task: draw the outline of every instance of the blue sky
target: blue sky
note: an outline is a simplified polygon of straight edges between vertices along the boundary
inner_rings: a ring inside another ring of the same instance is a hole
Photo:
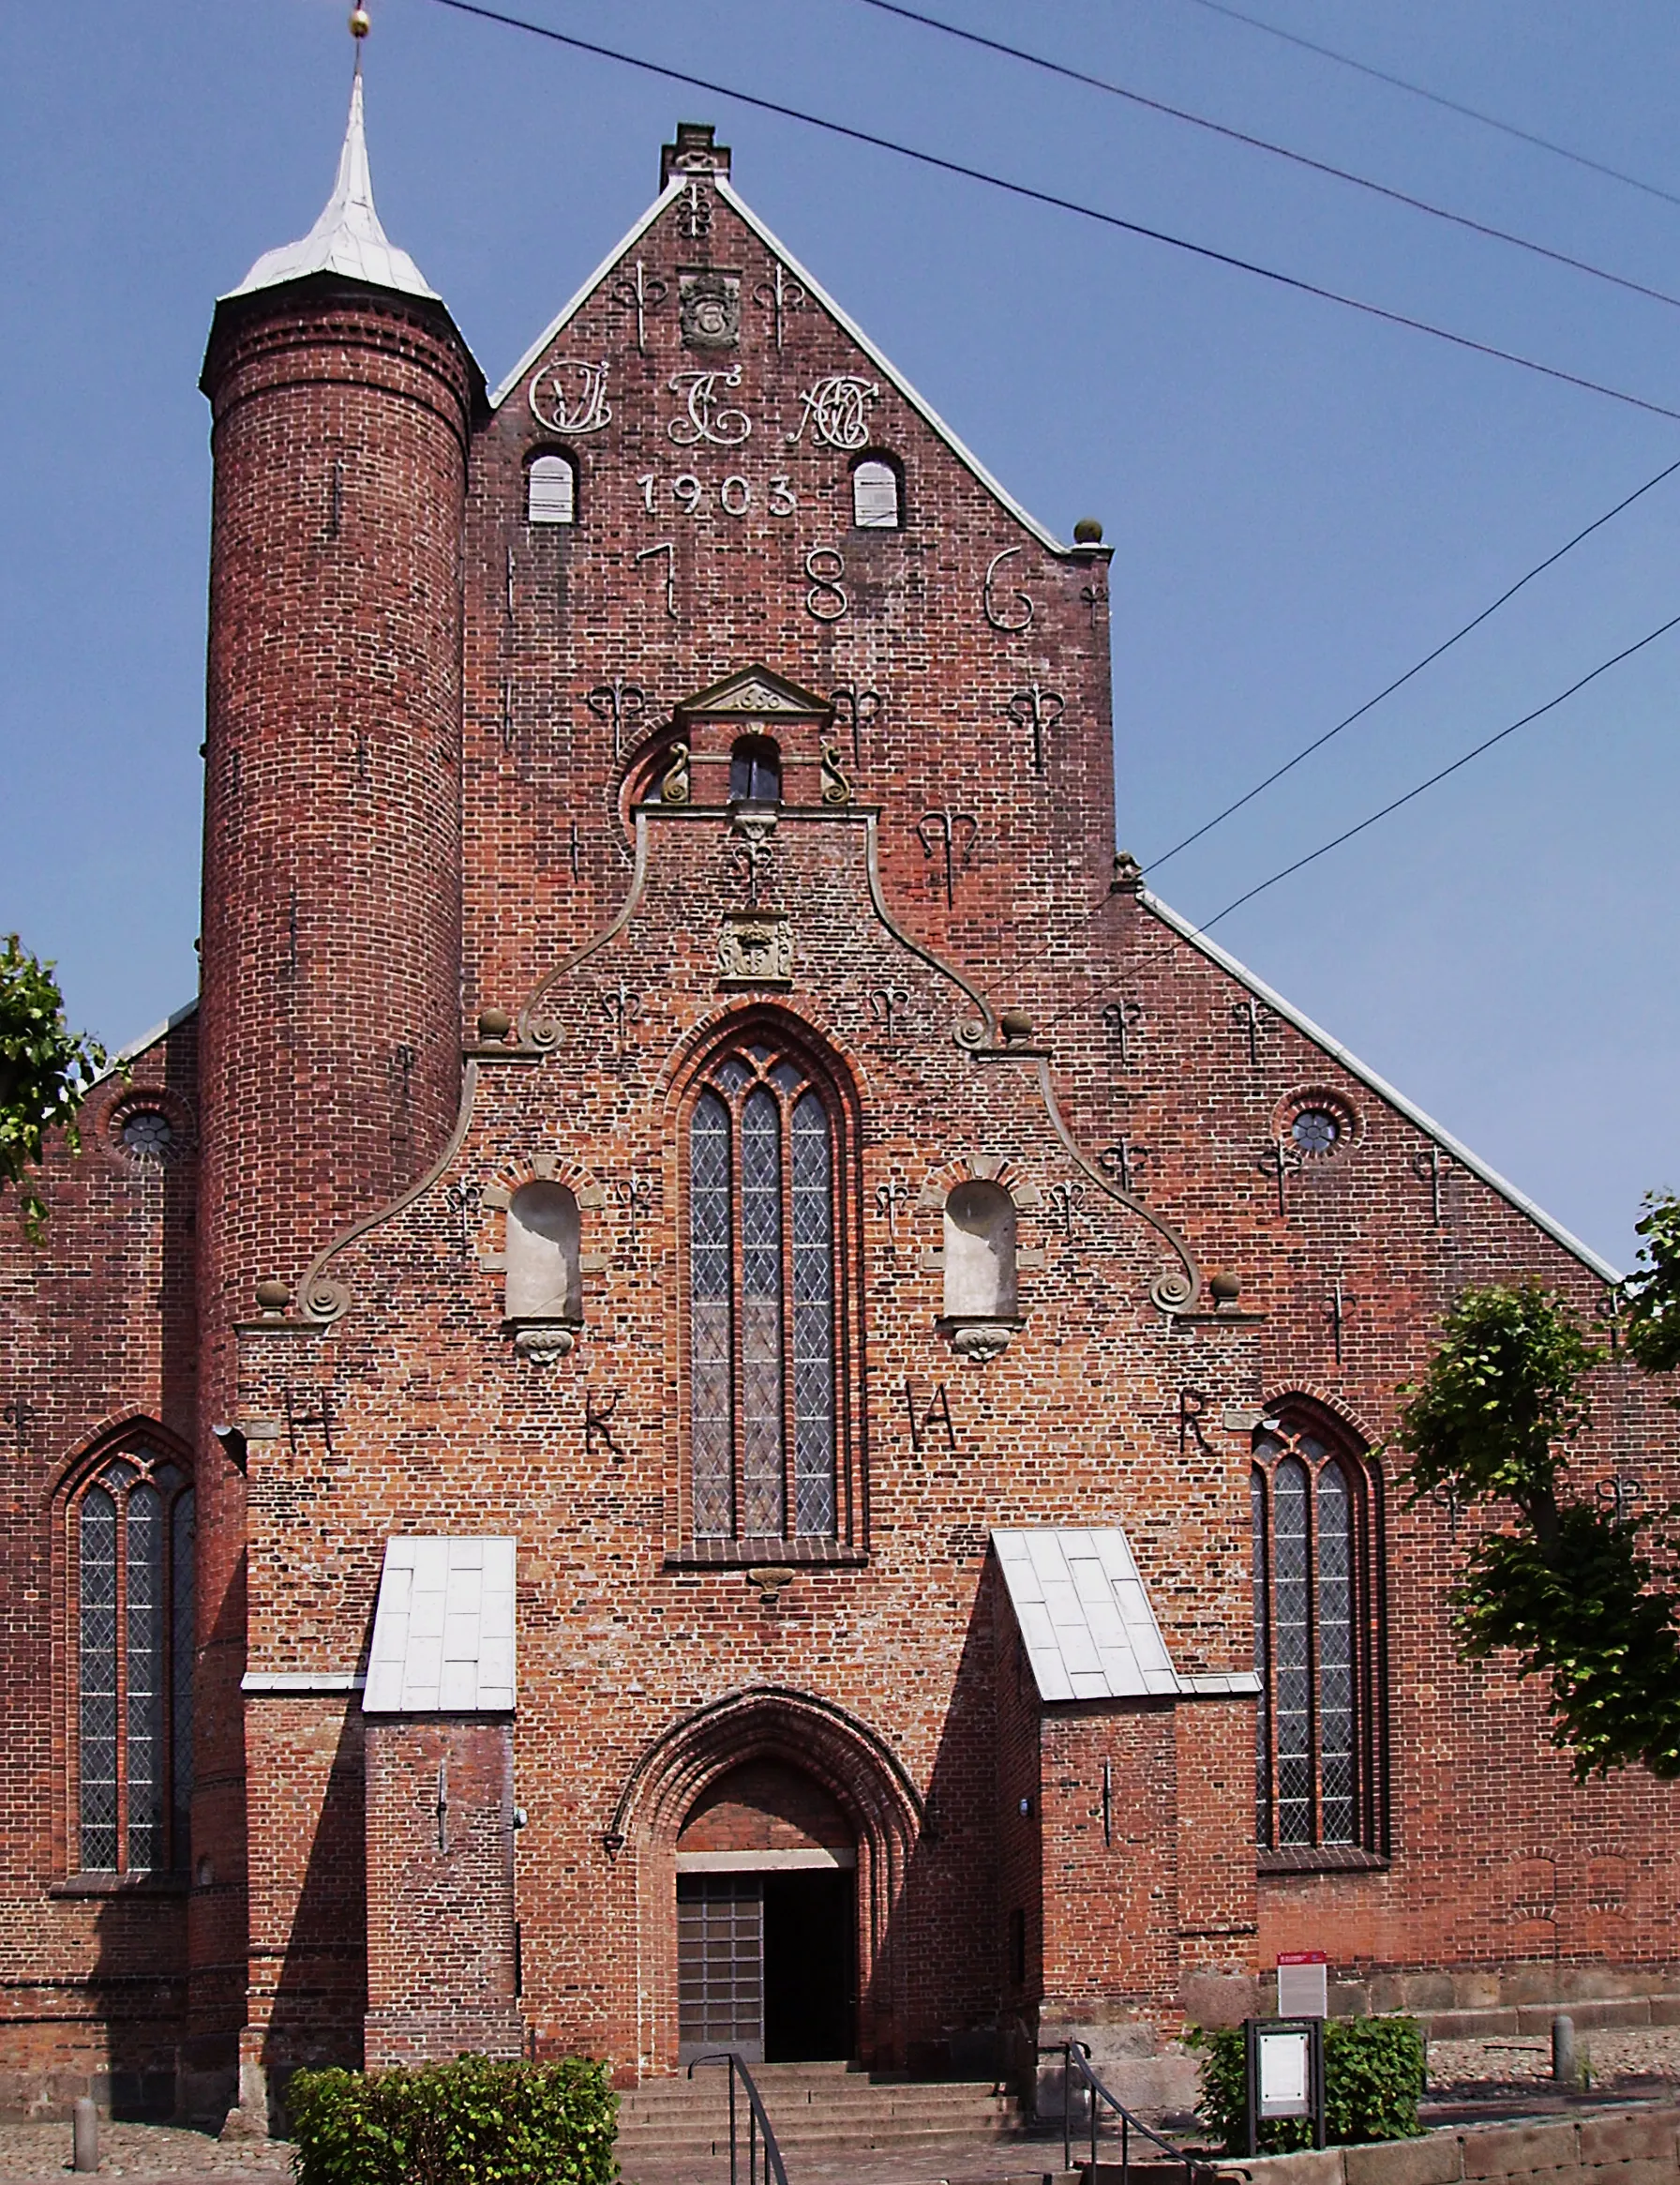
[[[1580,527],[1680,455],[1680,426],[1134,238],[446,11],[431,0],[373,0],[368,119],[382,218],[442,294],[493,384],[654,194],[659,144],[679,116],[716,120],[743,193],[1021,500],[1061,535],[1093,513],[1117,549],[1113,576],[1119,836],[1146,863],[1402,671]],[[216,8],[88,0],[74,11],[11,8],[0,22],[0,398],[7,486],[0,524],[0,731],[6,753],[0,925],[57,961],[72,1018],[120,1043],[190,996],[195,981],[208,461],[206,410],[195,384],[213,302],[263,249],[302,234],[330,188],[351,66],[341,0],[243,0]],[[1384,824],[1222,922],[1217,937],[1600,1251],[1627,1264],[1640,1192],[1680,1183],[1672,1088],[1680,1062],[1680,943],[1666,879],[1680,781],[1679,631]],[[1680,409],[1680,313],[842,0],[516,0],[511,10],[865,127],[1357,294]],[[953,18],[1680,294],[1680,207],[1516,143],[1182,0],[924,0]],[[1679,476],[1570,556],[1438,666],[1152,880],[1178,910],[1201,919],[1675,613]],[[1242,0],[1252,11],[1680,193],[1673,120],[1680,20],[1652,0]]]

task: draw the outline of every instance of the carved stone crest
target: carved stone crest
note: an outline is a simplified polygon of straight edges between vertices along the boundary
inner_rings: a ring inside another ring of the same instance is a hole
[[[711,269],[680,275],[679,306],[682,341],[684,348],[703,350],[733,348],[739,344],[742,306],[740,279]]]
[[[792,931],[788,913],[750,910],[726,912],[718,939],[718,970],[720,982],[728,986],[785,987],[792,983]]]

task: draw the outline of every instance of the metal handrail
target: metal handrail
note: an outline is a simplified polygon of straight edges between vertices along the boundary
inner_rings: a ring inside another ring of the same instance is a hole
[[[1120,2119],[1122,2185],[1130,2185],[1130,2137],[1134,2132],[1185,2167],[1185,2185],[1193,2185],[1192,2159],[1127,2109],[1096,2073],[1089,2062],[1089,2044],[1074,2040],[1038,2048],[1039,2056],[1060,2055],[1063,2058],[1063,2123],[1064,2170],[1072,2169],[1072,2083],[1075,2065],[1089,2094],[1091,2185],[1095,2185],[1095,2172],[1099,2158],[1100,2102],[1107,2104]]]
[[[690,2060],[687,2076],[691,2079],[700,2064],[725,2063],[728,2068],[730,2185],[739,2185],[737,2104],[735,2084],[738,2075],[748,2098],[748,2185],[758,2185],[758,2134],[761,2130],[765,2162],[765,2185],[789,2185],[785,2163],[763,2102],[744,2059],[734,2049],[706,2053]]]

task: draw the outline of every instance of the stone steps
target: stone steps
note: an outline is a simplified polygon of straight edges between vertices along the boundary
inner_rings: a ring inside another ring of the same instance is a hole
[[[1020,2136],[1019,2105],[986,2083],[916,2083],[896,2079],[878,2080],[840,2066],[755,2066],[753,2077],[784,2152],[885,2151],[943,2143],[977,2147]],[[721,2067],[707,2067],[694,2076],[656,2082],[625,2094],[621,2102],[619,2153],[628,2177],[635,2179],[638,2165],[661,2169],[686,2157],[728,2153],[728,2083]],[[738,2137],[744,2150],[747,2114],[744,2097],[737,2090]]]

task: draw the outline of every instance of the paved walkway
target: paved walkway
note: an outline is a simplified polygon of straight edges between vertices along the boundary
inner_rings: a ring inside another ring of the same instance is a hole
[[[241,2179],[248,2185],[292,2185],[289,2147],[271,2142],[224,2144],[203,2133],[159,2125],[118,2123],[100,2120],[100,2176],[143,2180],[145,2185],[203,2185],[211,2178]],[[0,2123],[0,2177],[8,2185],[60,2185],[70,2175],[71,2128],[68,2121],[48,2123]]]

